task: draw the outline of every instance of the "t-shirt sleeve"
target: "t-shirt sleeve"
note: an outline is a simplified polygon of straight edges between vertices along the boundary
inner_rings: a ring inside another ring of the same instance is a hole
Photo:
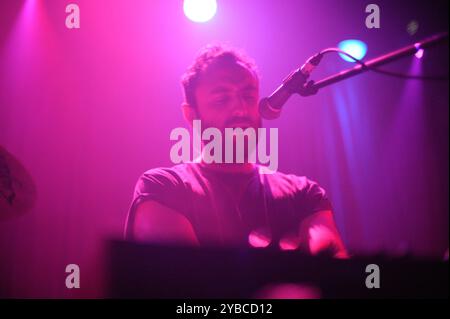
[[[183,207],[186,207],[185,194],[185,188],[183,182],[176,172],[170,169],[160,168],[156,168],[148,171],[141,175],[137,182],[135,187],[132,201],[129,209],[125,227],[125,239],[132,239],[132,228],[134,221],[136,209],[138,205],[147,200],[153,200],[165,206],[175,210],[181,213],[185,213]]]
[[[298,182],[298,204],[302,209],[302,213],[303,217],[309,216],[319,211],[333,210],[332,205],[324,189],[320,187],[318,183],[307,178],[303,176],[304,177],[298,177],[297,184]]]

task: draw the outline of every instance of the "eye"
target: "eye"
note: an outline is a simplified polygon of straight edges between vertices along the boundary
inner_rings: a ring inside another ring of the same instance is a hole
[[[225,105],[229,102],[230,98],[229,96],[220,96],[216,98],[213,101],[213,105],[220,106]]]
[[[255,95],[244,95],[244,99],[249,103],[253,103],[254,102],[258,99],[257,98]]]

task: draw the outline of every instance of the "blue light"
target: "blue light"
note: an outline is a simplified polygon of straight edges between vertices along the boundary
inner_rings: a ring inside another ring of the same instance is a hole
[[[367,49],[367,45],[363,42],[359,40],[356,40],[353,39],[349,40],[345,40],[339,43],[338,47],[342,50],[360,60],[366,55]],[[354,60],[349,57],[345,55],[340,53],[340,56],[346,61],[351,62],[355,62]]]
[[[217,5],[216,0],[184,0],[184,4],[183,7],[185,15],[191,20],[195,22],[206,22],[210,20],[215,14],[217,9]]]

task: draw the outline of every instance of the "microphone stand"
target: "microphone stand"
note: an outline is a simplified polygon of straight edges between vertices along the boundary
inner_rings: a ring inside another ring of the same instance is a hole
[[[369,62],[364,62],[364,65],[359,64],[352,68],[345,70],[314,83],[312,82],[305,84],[299,91],[299,95],[306,96],[315,94],[319,89],[370,70],[374,68],[416,53],[420,49],[424,49],[429,48],[446,41],[448,38],[448,33],[444,32],[430,37],[416,43],[378,57],[368,61]]]

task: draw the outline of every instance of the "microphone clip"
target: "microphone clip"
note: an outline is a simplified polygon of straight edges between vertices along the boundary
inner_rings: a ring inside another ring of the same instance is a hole
[[[314,81],[312,80],[307,81],[310,74],[305,74],[300,67],[289,74],[283,81],[283,86],[287,89],[290,94],[294,94],[294,93],[298,94],[302,96],[308,96],[316,94],[318,91],[318,89],[314,87]]]
[[[316,94],[318,90],[314,85],[314,80],[307,81],[313,69],[319,64],[323,56],[320,52],[307,60],[303,66],[295,70],[288,75],[282,82],[284,87],[292,94],[296,93],[302,96],[308,96]]]

